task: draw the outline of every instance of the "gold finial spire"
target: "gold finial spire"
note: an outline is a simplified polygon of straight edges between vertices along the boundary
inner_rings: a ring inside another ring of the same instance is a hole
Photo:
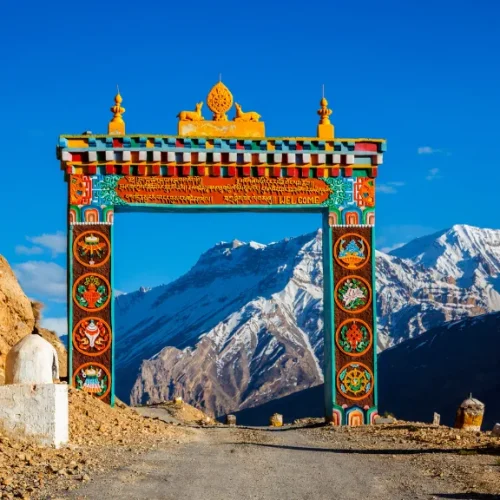
[[[125,113],[125,108],[121,107],[121,104],[123,100],[120,94],[119,88],[117,84],[117,93],[114,99],[116,104],[110,108],[111,112],[115,114],[108,125],[108,135],[125,135],[125,123],[122,117],[122,114]]]
[[[328,108],[328,102],[324,94],[324,84],[322,87],[322,98],[320,102],[321,108],[316,112],[320,117],[317,134],[319,138],[334,138],[334,128],[330,121],[329,117],[332,113],[332,110]]]

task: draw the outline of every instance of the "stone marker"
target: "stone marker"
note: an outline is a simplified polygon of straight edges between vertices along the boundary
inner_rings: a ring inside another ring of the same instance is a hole
[[[183,405],[183,401],[182,397],[175,397],[174,400],[174,404],[179,407]]]
[[[492,431],[492,435],[500,437],[500,423],[496,423],[493,428]]]
[[[457,411],[454,428],[470,431],[480,431],[484,413],[484,404],[476,399],[473,398],[471,393],[468,398],[462,402]]]
[[[232,414],[228,414],[230,415],[226,415],[226,424],[230,426],[236,426],[236,416]]]
[[[434,412],[433,419],[433,425],[439,426],[440,424],[440,414]]]
[[[276,413],[270,417],[270,426],[273,427],[281,427],[283,424],[283,415]]]

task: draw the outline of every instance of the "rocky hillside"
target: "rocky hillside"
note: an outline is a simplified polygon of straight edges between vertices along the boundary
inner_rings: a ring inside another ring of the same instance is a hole
[[[191,271],[170,285],[117,297],[117,389],[119,397],[138,403],[170,399],[174,395],[182,395],[184,399],[215,414],[242,407],[255,405],[277,396],[321,382],[322,330],[321,307],[322,283],[320,234],[307,235],[266,246],[254,243],[244,244],[236,241],[218,245],[202,255]]]
[[[379,355],[379,406],[381,410],[394,413],[398,418],[422,421],[431,421],[434,410],[441,414],[443,423],[453,425],[457,407],[470,393],[485,404],[484,429],[490,430],[500,417],[500,359],[498,344],[500,337],[500,313],[492,313],[477,317],[449,323],[432,329],[418,337],[386,350]]]
[[[378,357],[379,387],[379,411],[393,413],[397,419],[432,422],[434,412],[441,414],[441,424],[453,426],[457,407],[471,393],[486,405],[482,430],[491,430],[500,417],[500,357],[495,347],[500,339],[500,312],[448,323],[432,329],[415,338],[386,349]],[[323,395],[323,384],[235,413],[240,425],[267,425],[271,414],[277,412],[283,414],[285,422],[290,423],[297,419],[324,416]]]
[[[137,404],[165,400],[177,395],[215,414],[252,407],[321,383],[323,351],[321,236],[320,232],[266,245],[238,242],[222,243],[204,253],[190,271],[171,284],[124,295],[117,298],[117,389],[119,397]],[[392,346],[445,322],[499,310],[500,231],[485,230],[466,226],[455,226],[449,230],[416,240],[389,255],[377,252],[377,305],[379,320],[379,351]]]
[[[26,335],[30,334],[34,325],[34,318],[29,299],[25,295],[18,282],[16,277],[5,258],[0,255],[0,385],[4,383],[5,375],[4,371],[5,365],[5,359],[10,348]],[[67,376],[67,366],[66,351],[64,346],[55,333],[44,329],[39,329],[42,336],[54,345],[59,355],[60,370],[61,376]]]

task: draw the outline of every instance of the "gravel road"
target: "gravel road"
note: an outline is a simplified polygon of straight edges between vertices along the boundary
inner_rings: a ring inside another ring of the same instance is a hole
[[[450,479],[429,476],[416,462],[414,454],[400,453],[396,450],[385,452],[379,450],[349,449],[346,443],[336,442],[341,436],[334,436],[327,442],[315,438],[315,433],[296,429],[284,430],[223,428],[195,430],[195,437],[191,442],[171,449],[150,451],[129,461],[127,465],[100,476],[78,489],[58,497],[101,499],[245,500],[249,499],[268,500],[312,500],[331,499],[407,500],[453,498],[463,499],[496,498],[492,495],[468,494]]]

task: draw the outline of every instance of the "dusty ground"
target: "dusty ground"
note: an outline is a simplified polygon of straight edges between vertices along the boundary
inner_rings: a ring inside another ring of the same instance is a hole
[[[276,430],[265,428],[229,428],[221,425],[210,427],[204,414],[188,405],[180,408],[170,404],[140,409],[147,417],[120,403],[113,409],[85,393],[70,389],[70,424],[71,446],[60,450],[42,448],[29,441],[0,433],[0,498],[58,499],[62,498],[121,499],[133,498],[190,500],[261,499],[285,500],[304,499],[427,499],[452,498],[461,499],[500,498],[500,440],[489,433],[469,433],[448,428],[403,422],[389,425],[352,428],[326,426],[319,420],[307,420]]]
[[[192,434],[191,430],[167,424],[156,419],[145,419],[121,403],[112,408],[87,394],[70,388],[70,446],[59,450],[38,446],[33,442],[20,436],[8,435],[0,430],[0,498],[49,498],[51,491],[76,488],[100,474],[104,474],[128,461],[132,458],[158,447],[174,447],[187,442]]]
[[[45,489],[35,498],[122,499],[134,498],[190,500],[261,499],[285,500],[312,499],[435,499],[445,498],[466,499],[500,499],[500,439],[484,434],[472,435],[443,427],[436,428],[420,424],[399,423],[394,425],[348,429],[326,426],[311,428],[286,427],[281,430],[218,427],[189,429],[190,433],[179,446],[167,442],[138,455],[133,447],[127,449],[118,457],[100,453],[96,460],[100,467],[85,483],[75,480],[71,484],[79,489],[53,488]],[[118,463],[116,458],[122,461],[120,467],[110,470]]]
[[[186,403],[177,404],[173,401],[157,404],[137,407],[133,408],[141,415],[146,417],[157,418],[167,423],[178,423],[204,425],[216,425],[219,423],[211,416],[209,416],[200,410]]]

